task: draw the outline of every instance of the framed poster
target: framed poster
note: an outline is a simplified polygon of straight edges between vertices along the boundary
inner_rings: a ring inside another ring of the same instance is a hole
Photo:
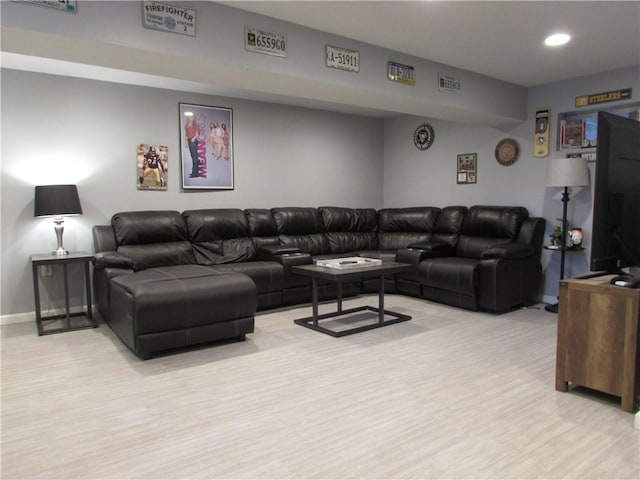
[[[167,190],[168,162],[168,147],[155,145],[143,144],[139,144],[137,148],[137,186],[139,190]]]
[[[233,123],[232,108],[205,106],[179,103],[180,123],[181,171],[183,189],[234,189]]]
[[[477,153],[469,153],[465,154],[457,155],[457,184],[475,184],[477,181]]]

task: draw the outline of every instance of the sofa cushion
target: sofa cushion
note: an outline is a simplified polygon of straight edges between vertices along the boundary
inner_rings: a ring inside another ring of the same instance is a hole
[[[409,244],[426,241],[430,240],[432,234],[434,230],[440,209],[436,207],[413,207],[409,208],[398,208],[382,209],[378,213],[379,248],[383,250],[397,250],[401,248],[406,248]]]
[[[478,275],[478,267],[479,261],[473,259],[453,257],[442,257],[429,259],[422,261],[418,267],[420,282],[422,284],[434,288],[458,293],[465,296],[475,298]]]
[[[112,225],[118,246],[187,241],[189,240],[187,228],[183,218],[179,212],[173,211],[141,211],[137,212],[124,212],[114,214],[111,220]]]
[[[462,226],[468,208],[463,206],[450,206],[442,209],[439,213],[431,240],[433,242],[446,243],[452,246],[456,245]]]
[[[195,264],[195,258],[188,237],[186,226],[183,218],[178,212],[170,211],[117,212],[112,218],[111,222],[118,246],[117,252],[121,255],[130,259],[130,265],[137,271],[155,267],[189,264]]]
[[[324,234],[324,227],[320,213],[316,208],[296,207],[284,207],[282,208],[272,208],[271,212],[278,231],[279,242],[283,245],[299,248],[303,252],[314,255],[330,253],[330,249]]]
[[[134,335],[182,329],[254,316],[256,308],[256,289],[254,283],[246,276],[235,273],[222,274],[203,267],[197,271],[198,266],[181,266],[150,269],[135,274],[118,276],[111,280],[118,303],[123,315],[131,315],[130,321]]]
[[[528,211],[522,207],[484,206],[472,206],[465,216],[462,227],[461,234],[457,244],[456,255],[462,257],[479,259],[488,250],[509,241],[515,242],[523,222],[528,216]]]
[[[325,234],[331,252],[340,254],[362,250],[376,250],[378,247],[377,226],[377,212],[373,209],[356,209],[337,207],[320,207],[319,210],[324,224]]]
[[[260,247],[268,245],[278,245],[279,241],[277,228],[270,209],[245,209],[244,211],[249,227],[250,232],[256,251],[259,251]]]
[[[283,289],[284,285],[284,267],[280,264],[276,262],[260,261],[250,261],[252,262],[235,263],[224,265],[218,265],[211,267],[216,273],[241,273],[252,279],[256,286],[258,294],[270,292],[277,292]]]
[[[244,212],[239,209],[204,209],[202,210],[190,210],[183,212],[189,235],[191,239],[197,263],[205,265],[210,265],[249,261],[255,258],[255,247],[250,235],[249,224]]]
[[[468,236],[491,237],[507,238],[511,240],[515,240],[523,222],[529,216],[527,210],[523,207],[487,206],[472,206],[464,217],[461,233]]]

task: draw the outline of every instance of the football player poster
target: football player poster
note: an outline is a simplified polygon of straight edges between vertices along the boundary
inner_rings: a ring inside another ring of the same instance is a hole
[[[168,147],[155,145],[143,144],[139,144],[137,148],[137,186],[139,190],[167,190],[168,164]]]

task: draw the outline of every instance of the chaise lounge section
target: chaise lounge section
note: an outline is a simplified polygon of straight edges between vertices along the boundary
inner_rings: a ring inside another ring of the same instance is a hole
[[[385,289],[472,310],[505,311],[534,301],[539,292],[542,271],[540,257],[545,223],[544,219],[530,217],[524,207],[493,206],[418,207],[376,210],[338,207],[287,207],[267,209],[201,209],[182,212],[168,211],[123,212],[115,214],[108,226],[95,226],[93,230],[95,250],[94,285],[98,310],[104,320],[130,349],[143,359],[158,352],[227,338],[241,338],[254,331],[254,314],[258,310],[308,302],[311,296],[310,279],[292,273],[291,266],[309,264],[320,258],[360,255],[411,264],[415,268],[411,272],[386,278]],[[377,291],[377,283],[366,280],[343,285],[343,296]],[[335,298],[335,284],[320,285],[320,298]]]

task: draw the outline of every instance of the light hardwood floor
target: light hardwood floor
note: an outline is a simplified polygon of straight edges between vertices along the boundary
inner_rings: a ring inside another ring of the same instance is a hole
[[[78,479],[271,478],[314,479],[450,478],[455,479],[544,479],[566,478],[637,479],[640,475],[640,431],[633,428],[633,415],[620,411],[618,399],[579,389],[564,394],[554,391],[556,330],[556,316],[536,307],[500,315],[476,313],[401,296],[387,295],[386,308],[414,316],[411,321],[338,339],[293,324],[293,319],[310,315],[310,306],[261,313],[256,319],[256,330],[247,341],[194,350],[143,362],[134,357],[104,324],[97,329],[37,337],[34,323],[2,326],[2,479],[68,478]],[[346,300],[345,307],[377,303],[376,296]],[[321,312],[332,307],[324,303]]]

